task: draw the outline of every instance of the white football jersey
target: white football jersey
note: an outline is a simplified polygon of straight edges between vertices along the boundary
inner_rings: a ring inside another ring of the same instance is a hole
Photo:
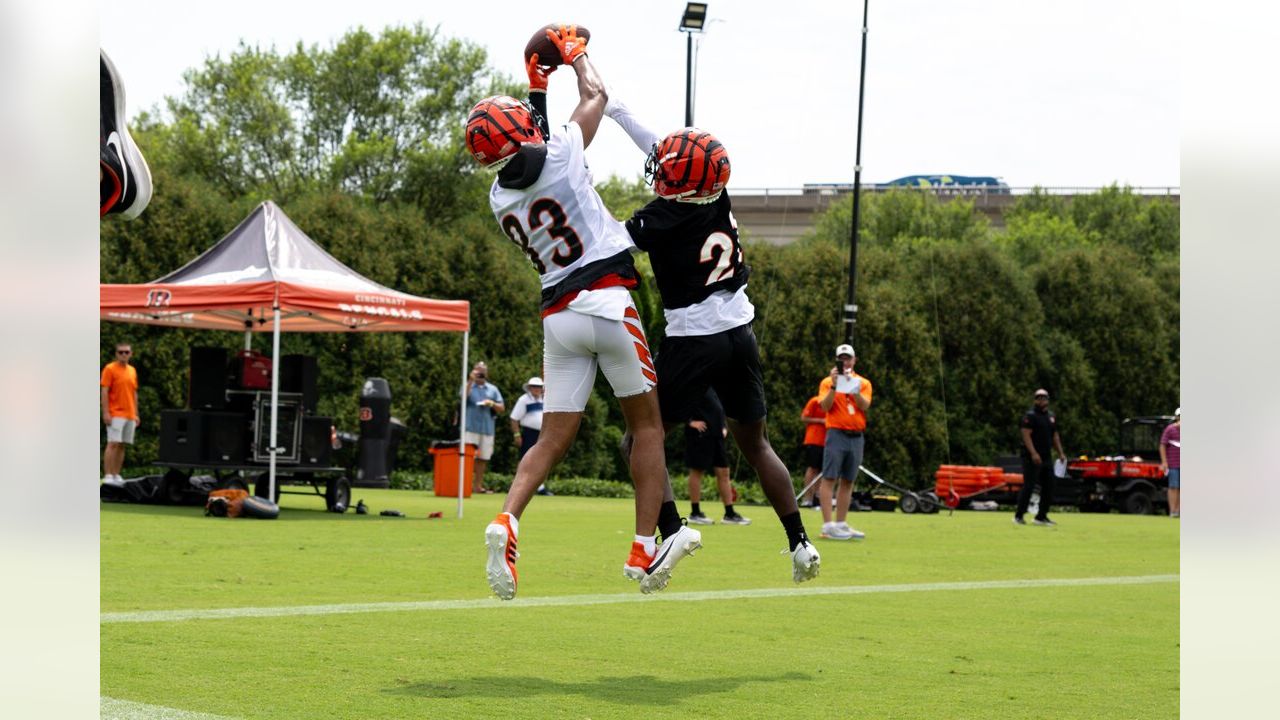
[[[545,163],[538,179],[531,186],[520,189],[502,188],[495,179],[490,192],[491,208],[503,231],[524,251],[541,276],[541,285],[544,289],[559,284],[584,265],[636,249],[624,225],[613,218],[594,188],[590,171],[586,164],[581,130],[576,122],[568,122],[548,143]]]

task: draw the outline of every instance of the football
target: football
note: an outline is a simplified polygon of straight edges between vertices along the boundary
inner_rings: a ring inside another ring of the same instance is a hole
[[[562,24],[567,26],[571,23],[552,23],[539,28],[529,40],[524,51],[524,56],[526,63],[535,52],[539,57],[539,64],[547,66],[558,66],[562,64],[560,53],[553,42],[546,35],[547,29],[557,29]],[[585,41],[589,41],[591,35],[589,30],[581,25],[577,25],[577,34]]]

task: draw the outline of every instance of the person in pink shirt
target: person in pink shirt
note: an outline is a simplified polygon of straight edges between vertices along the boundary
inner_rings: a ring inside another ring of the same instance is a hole
[[[1168,477],[1168,496],[1170,517],[1175,518],[1180,517],[1180,406],[1175,412],[1174,421],[1166,427],[1161,436],[1159,448],[1161,463],[1161,469]]]

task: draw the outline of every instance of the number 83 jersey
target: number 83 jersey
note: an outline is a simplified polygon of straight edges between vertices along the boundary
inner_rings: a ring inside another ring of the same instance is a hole
[[[657,198],[636,212],[625,226],[637,246],[649,254],[655,278],[669,322],[688,314],[680,310],[698,311],[700,305],[714,306],[719,302],[728,303],[714,311],[731,325],[752,320],[753,313],[743,291],[748,279],[749,267],[744,260],[727,190],[713,202],[706,204],[687,203]],[[668,334],[705,334],[691,330],[687,332],[668,330]],[[702,321],[695,323],[710,329],[718,329],[713,319],[710,328]],[[735,301],[725,296],[742,296]],[[723,317],[729,311],[735,318]]]
[[[540,274],[544,298],[558,286],[572,285],[576,275],[595,272],[607,260],[625,252],[625,266],[631,266],[630,253],[635,248],[625,228],[611,216],[592,184],[592,177],[586,163],[581,128],[571,121],[549,140],[544,164],[537,180],[526,188],[504,188],[495,180],[490,192],[491,208],[504,233],[519,246]]]

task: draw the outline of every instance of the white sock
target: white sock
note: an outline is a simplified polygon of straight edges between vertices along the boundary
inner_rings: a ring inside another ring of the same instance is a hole
[[[642,544],[646,553],[650,555],[654,555],[656,551],[656,536],[645,536],[637,534],[634,541]]]
[[[506,515],[509,521],[512,532],[518,536],[518,526],[519,522],[517,518],[512,514],[508,512],[504,512],[499,515]]]

